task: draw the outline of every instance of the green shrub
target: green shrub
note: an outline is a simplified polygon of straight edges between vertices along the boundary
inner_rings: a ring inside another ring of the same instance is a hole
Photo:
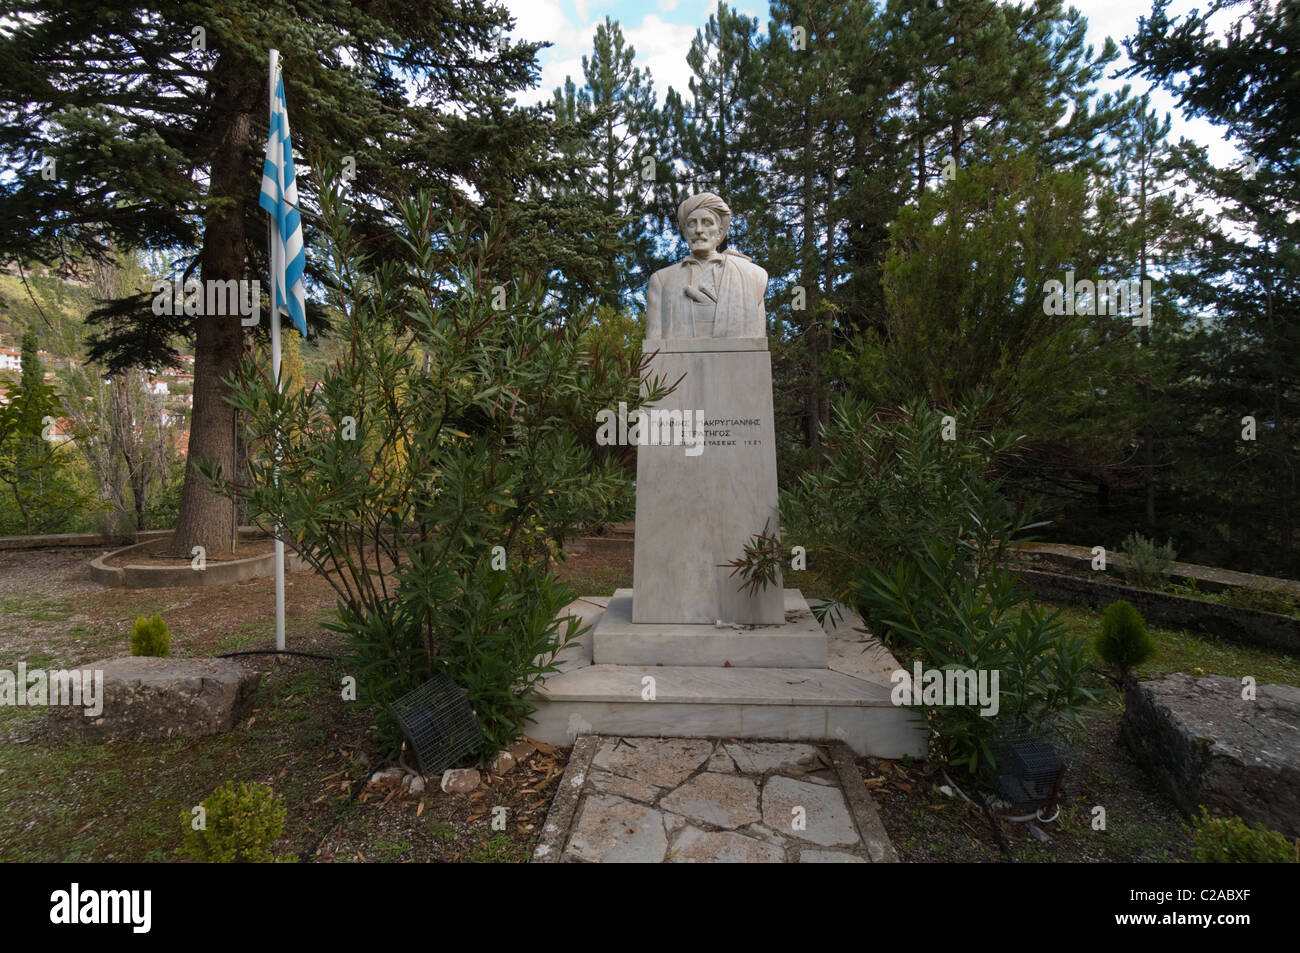
[[[999,673],[997,714],[980,714],[981,704],[913,706],[927,715],[936,757],[974,774],[993,766],[992,740],[1000,724],[1027,724],[1043,728],[1076,723],[1093,696],[1082,684],[1087,667],[1083,640],[1069,637],[1059,619],[1032,605],[1013,572],[1002,565],[1010,547],[1032,528],[1027,511],[1013,506],[990,475],[1015,441],[982,429],[992,397],[986,392],[950,412],[960,423],[958,440],[944,439],[944,413],[916,400],[894,412],[879,411],[850,400],[840,402],[825,433],[826,458],[820,470],[806,475],[782,499],[786,536],[819,555],[819,568],[835,599],[861,612],[869,631],[896,650],[901,660],[921,659],[926,668],[956,668]],[[731,565],[744,565],[743,580],[761,583],[767,558],[757,546]]]
[[[1258,611],[1269,612],[1296,617],[1300,617],[1300,596],[1283,589],[1257,589],[1242,587],[1232,587],[1218,594],[1218,601],[1231,606]]]
[[[1143,617],[1128,601],[1120,600],[1109,605],[1103,613],[1100,630],[1095,640],[1095,649],[1099,658],[1123,680],[1127,679],[1133,668],[1149,660],[1155,653],[1155,644],[1147,631]]]
[[[575,615],[555,618],[574,597],[552,572],[568,530],[628,512],[628,476],[617,456],[596,445],[594,423],[600,410],[661,400],[668,389],[651,381],[641,393],[639,358],[623,361],[620,350],[592,338],[590,309],[559,313],[542,277],[522,270],[500,222],[469,220],[461,209],[439,210],[428,194],[392,208],[393,232],[382,239],[351,234],[353,215],[328,188],[321,197],[321,282],[340,334],[352,344],[323,372],[318,392],[278,390],[258,365],[244,361],[228,395],[245,420],[246,479],[237,483],[200,464],[219,492],[238,494],[252,524],[284,526],[286,541],[338,594],[339,618],[330,626],[347,637],[361,704],[374,705],[385,743],[401,740],[386,706],[440,672],[457,682],[468,696],[491,753],[519,738],[534,705],[535,687],[565,643],[583,628]],[[505,274],[514,275],[502,308],[493,289]]]
[[[169,653],[170,634],[165,623],[157,613],[148,619],[142,616],[136,619],[131,634],[131,651],[133,656],[166,657]]]
[[[1001,725],[1031,725],[1041,730],[1069,726],[1079,727],[1081,716],[1096,697],[1083,683],[1088,668],[1083,639],[1069,636],[1059,616],[1027,602],[1026,595],[1012,572],[1001,568],[990,569],[979,583],[969,575],[949,576],[943,568],[952,563],[952,552],[937,544],[926,558],[899,561],[891,575],[872,571],[869,576],[869,605],[880,625],[890,630],[901,659],[920,657],[928,667],[969,669],[999,674],[997,713],[983,714],[979,703],[912,706],[926,711],[936,758],[986,779],[996,766],[992,743]]]
[[[202,828],[196,830],[197,816],[189,812],[182,812],[181,817],[185,832],[181,853],[188,858],[200,862],[277,862],[272,849],[283,828],[286,810],[268,785],[229,781],[202,801]]]
[[[1175,553],[1170,540],[1163,546],[1157,546],[1153,541],[1135,532],[1125,538],[1121,550],[1126,559],[1123,569],[1123,573],[1126,579],[1143,588],[1158,588],[1171,573],[1175,559]]]
[[[1300,854],[1300,840],[1294,843],[1284,835],[1261,826],[1248,825],[1239,817],[1212,819],[1203,807],[1192,822],[1193,860],[1199,863],[1296,863]]]
[[[936,541],[953,548],[952,558],[943,568],[944,577],[967,576],[978,582],[1006,556],[1010,545],[1028,540],[1026,533],[1039,525],[1004,497],[998,484],[989,477],[1016,442],[1003,434],[990,433],[978,422],[990,415],[991,394],[985,390],[951,411],[935,409],[918,400],[893,410],[880,410],[846,397],[837,403],[824,434],[826,456],[819,471],[805,475],[781,498],[783,537],[799,542],[818,557],[817,570],[835,599],[860,612],[871,626],[871,604],[866,581],[870,572],[891,573],[899,562],[922,558]],[[946,412],[960,422],[959,440],[944,440]]]

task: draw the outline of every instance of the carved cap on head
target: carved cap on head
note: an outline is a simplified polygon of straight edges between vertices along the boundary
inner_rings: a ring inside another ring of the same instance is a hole
[[[692,212],[701,207],[716,214],[720,220],[722,238],[725,239],[731,219],[731,210],[724,200],[714,193],[706,192],[691,196],[681,203],[678,210],[679,231],[685,236],[687,218]]]

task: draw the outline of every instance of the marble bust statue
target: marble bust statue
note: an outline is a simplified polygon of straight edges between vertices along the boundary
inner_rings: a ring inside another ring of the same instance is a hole
[[[766,333],[764,303],[768,274],[745,255],[733,250],[718,251],[730,225],[731,211],[722,198],[712,193],[701,193],[687,198],[678,209],[678,225],[691,253],[686,259],[653,273],[646,291],[646,338],[763,338]]]

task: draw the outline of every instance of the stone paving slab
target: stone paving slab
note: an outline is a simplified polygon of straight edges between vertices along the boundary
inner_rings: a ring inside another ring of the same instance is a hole
[[[620,739],[609,740],[600,746],[592,762],[594,766],[632,780],[659,787],[676,787],[693,774],[713,753],[713,742],[696,739]]]
[[[533,856],[539,862],[672,863],[840,863],[897,862],[897,857],[855,765],[853,752],[841,742],[790,743],[728,739],[628,738],[589,735],[578,738]]]
[[[661,805],[693,821],[700,821],[730,830],[759,821],[761,817],[758,804],[758,787],[752,779],[742,776],[705,773],[694,776],[659,801]]]

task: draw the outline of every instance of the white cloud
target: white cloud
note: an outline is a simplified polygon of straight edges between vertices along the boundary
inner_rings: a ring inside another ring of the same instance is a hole
[[[685,94],[691,73],[685,58],[698,28],[694,26],[668,23],[655,14],[648,14],[639,26],[631,28],[624,26],[624,32],[636,51],[635,64],[648,69],[655,82],[655,92],[661,104],[663,100],[670,85]]]
[[[1117,92],[1124,85],[1129,83],[1135,96],[1150,91],[1151,108],[1161,117],[1169,111],[1172,121],[1171,140],[1175,141],[1184,136],[1207,147],[1211,161],[1219,165],[1227,165],[1238,161],[1239,152],[1225,140],[1225,130],[1203,119],[1185,117],[1177,107],[1175,95],[1160,87],[1155,87],[1142,76],[1110,79],[1109,75],[1097,85],[1100,92]],[[1088,22],[1088,40],[1099,52],[1107,35],[1120,46],[1120,57],[1110,72],[1126,67],[1131,63],[1124,50],[1123,41],[1137,32],[1139,16],[1150,16],[1150,6],[1140,4],[1135,6],[1130,0],[1078,0],[1076,5]],[[1212,33],[1222,33],[1244,11],[1239,7],[1235,10],[1224,10],[1211,19]],[[1170,18],[1181,18],[1201,4],[1194,0],[1172,0],[1169,9]]]
[[[582,85],[582,57],[590,54],[596,28],[606,15],[602,9],[598,16],[587,18],[589,0],[577,0],[575,7],[581,22],[576,24],[565,14],[558,0],[503,0],[517,22],[511,37],[517,40],[548,41],[554,45],[539,54],[540,82],[538,86],[517,96],[520,104],[531,104],[549,100],[556,88],[563,86],[566,77],[572,77],[576,84]],[[690,73],[685,57],[697,29],[696,25],[669,23],[655,13],[644,15],[639,25],[621,24],[626,38],[635,50],[635,65],[649,72],[654,81],[656,94],[661,104],[670,85],[685,93]]]

